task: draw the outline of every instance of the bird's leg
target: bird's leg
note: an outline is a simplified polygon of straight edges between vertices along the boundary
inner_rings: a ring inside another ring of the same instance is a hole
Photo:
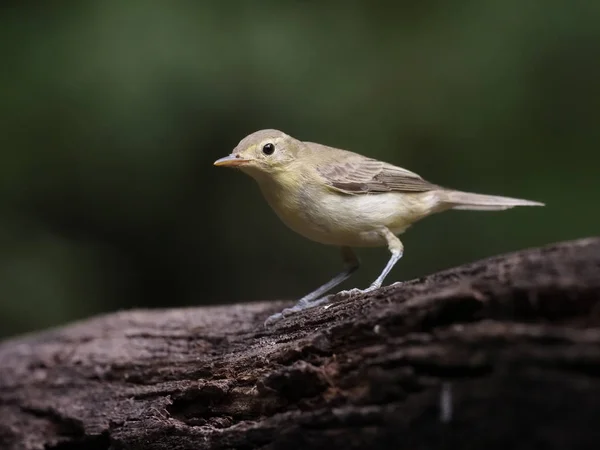
[[[369,292],[380,288],[384,280],[395,265],[402,257],[403,253],[403,245],[399,238],[392,233],[388,228],[383,228],[378,232],[386,239],[391,256],[384,269],[374,282],[367,288],[362,290],[355,288],[350,290],[338,292],[338,295],[351,295]]]
[[[388,262],[383,270],[376,280],[364,291],[368,292],[380,288],[384,280],[395,265],[402,257],[404,248],[402,243],[397,236],[395,236],[389,229],[385,228],[381,232],[386,239],[391,256]]]
[[[341,247],[341,253],[344,264],[344,269],[329,281],[312,292],[303,297],[298,301],[297,305],[307,306],[312,305],[320,300],[324,300],[321,297],[326,293],[346,280],[359,268],[360,262],[353,250],[349,247]]]
[[[280,313],[275,314],[268,317],[265,322],[265,326],[268,326],[287,316],[302,310],[317,306],[328,301],[330,297],[323,297],[323,295],[349,278],[359,267],[359,260],[353,250],[349,247],[342,247],[341,252],[344,263],[344,269],[329,281],[310,293],[300,299],[295,306],[285,309]]]

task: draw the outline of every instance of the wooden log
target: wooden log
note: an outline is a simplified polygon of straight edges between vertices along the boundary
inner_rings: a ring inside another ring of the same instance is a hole
[[[263,320],[290,302],[267,302],[183,309],[122,311],[55,329],[0,342],[0,449],[9,449],[275,449],[429,449],[444,448],[561,449],[600,448],[600,238],[589,238],[503,255],[459,267],[299,313],[265,329]]]

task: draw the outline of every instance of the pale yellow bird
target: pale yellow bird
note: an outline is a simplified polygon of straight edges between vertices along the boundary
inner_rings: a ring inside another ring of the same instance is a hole
[[[430,183],[417,174],[402,168],[348,151],[310,142],[302,142],[278,130],[268,129],[258,131],[244,138],[228,156],[215,161],[214,165],[238,168],[255,179],[268,203],[283,222],[293,230],[313,241],[341,247],[345,268],[331,280],[299,300],[296,305],[268,318],[266,324],[272,323],[289,314],[323,303],[327,298],[322,296],[348,278],[359,267],[359,261],[351,247],[364,247],[387,246],[391,254],[389,261],[375,281],[365,290],[354,289],[340,293],[352,294],[368,292],[379,288],[388,274],[403,254],[403,245],[397,236],[414,223],[432,214],[452,209],[467,210],[503,210],[518,206],[543,206],[543,203],[520,199],[463,192],[449,189]]]

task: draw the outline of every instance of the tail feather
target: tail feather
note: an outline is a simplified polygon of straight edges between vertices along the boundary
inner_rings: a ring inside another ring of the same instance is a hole
[[[521,199],[507,197],[479,194],[457,191],[444,191],[443,199],[451,209],[464,210],[476,210],[489,211],[504,210],[512,208],[516,206],[545,206],[544,203]]]

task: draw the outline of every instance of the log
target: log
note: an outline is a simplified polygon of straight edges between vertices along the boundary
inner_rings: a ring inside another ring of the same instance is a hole
[[[121,311],[39,333],[13,338],[0,343],[0,449],[100,450],[115,449],[412,449],[460,448],[561,449],[600,448],[600,238],[594,237],[494,257],[352,298],[346,298],[291,316],[266,329],[263,320],[292,302],[267,302],[182,309]]]

